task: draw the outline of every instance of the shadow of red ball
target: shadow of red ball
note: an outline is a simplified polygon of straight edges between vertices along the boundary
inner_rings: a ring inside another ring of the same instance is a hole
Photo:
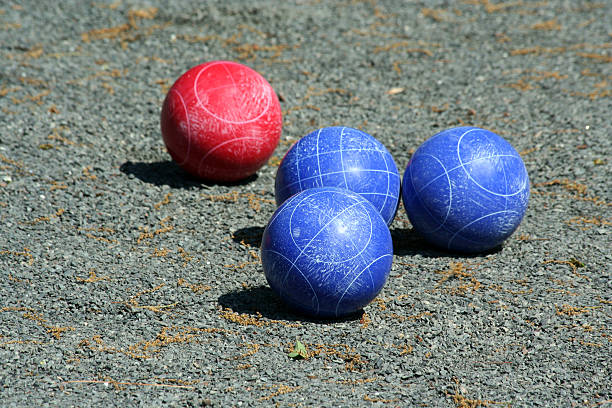
[[[271,85],[256,71],[239,63],[227,61],[212,61],[189,69],[173,84],[164,101],[161,114],[161,131],[166,148],[175,162],[189,173],[201,179],[222,182],[232,182],[246,178],[254,174],[266,163],[278,144],[282,128],[282,118],[279,100]]]

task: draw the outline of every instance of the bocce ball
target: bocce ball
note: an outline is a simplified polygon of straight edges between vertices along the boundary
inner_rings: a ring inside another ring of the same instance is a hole
[[[284,302],[297,311],[315,317],[339,317],[349,315],[361,309],[374,299],[383,287],[390,271],[393,257],[392,241],[388,227],[376,208],[361,196],[347,190],[331,187],[306,189],[285,201],[274,213],[263,233],[261,249],[261,257],[265,276],[270,286]]]
[[[431,243],[449,250],[472,253],[485,251],[498,246],[512,234],[519,225],[527,208],[529,196],[529,180],[525,166],[519,154],[508,142],[493,132],[475,127],[457,127],[440,132],[424,142],[415,152],[408,164],[403,177],[403,202],[409,219],[415,230]]]
[[[189,173],[201,179],[224,182],[236,181],[252,175],[267,162],[277,145],[281,134],[282,124],[280,104],[276,94],[270,84],[258,73],[249,67],[231,61],[213,61],[193,67],[179,77],[167,94],[161,112],[161,131],[167,150],[176,163]]]
[[[295,143],[286,154],[278,168],[275,183],[275,198],[278,205],[297,192],[310,188],[323,186],[344,188],[359,194],[371,202],[378,210],[387,224],[391,224],[398,208],[400,193],[400,176],[393,158],[382,144],[369,134],[349,127],[325,127],[308,134]]]

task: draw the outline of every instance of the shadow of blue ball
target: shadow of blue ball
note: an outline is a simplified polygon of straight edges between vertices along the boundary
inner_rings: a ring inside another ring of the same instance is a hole
[[[275,196],[277,205],[281,204],[292,195],[309,188],[320,187],[339,187],[358,193],[369,201],[381,214],[388,226],[392,223],[397,210],[400,197],[400,177],[396,164],[388,151],[380,142],[370,135],[359,130],[347,127],[326,127],[315,131],[303,137],[290,148],[283,159],[278,169],[275,181]]]
[[[403,178],[402,198],[408,217],[415,230],[431,243],[446,250],[473,253],[486,251],[501,245],[518,227],[525,213],[529,198],[529,180],[525,166],[519,154],[507,141],[490,131],[474,127],[457,127],[440,132],[424,142],[415,152],[407,166]]]
[[[275,211],[263,233],[261,249],[261,257],[265,276],[270,286],[282,300],[296,311],[312,317],[333,318],[346,316],[356,312],[372,301],[384,286],[391,268],[393,253],[392,239],[388,227],[376,208],[368,201],[359,195],[344,189],[325,187],[308,189],[292,196]]]

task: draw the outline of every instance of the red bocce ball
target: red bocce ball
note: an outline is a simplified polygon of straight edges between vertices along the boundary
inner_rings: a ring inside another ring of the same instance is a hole
[[[181,167],[193,175],[202,179],[223,182],[231,182],[249,177],[267,162],[277,145],[281,134],[282,120],[279,100],[271,85],[256,71],[238,63],[226,61],[213,61],[196,66],[184,73],[174,84],[166,96],[161,113],[161,132],[168,152]]]

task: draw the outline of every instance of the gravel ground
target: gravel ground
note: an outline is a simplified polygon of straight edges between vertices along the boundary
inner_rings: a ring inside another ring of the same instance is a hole
[[[0,402],[0,406],[402,406],[459,407],[612,406],[611,154],[612,150],[612,2],[578,1],[329,1],[210,1],[98,0],[94,1],[0,0]],[[287,311],[267,286],[259,258],[260,235],[275,208],[273,186],[278,163],[293,141],[319,127],[337,124],[360,128],[378,138],[390,150],[402,172],[416,146],[439,130],[463,124],[489,128],[510,141],[523,156],[533,186],[529,208],[521,226],[500,251],[469,257],[434,250],[414,233],[402,209],[391,226],[395,257],[390,279],[378,298],[355,318],[329,322],[304,319]],[[279,94],[284,115],[283,138],[272,159],[253,178],[234,185],[205,184],[188,176],[171,161],[160,136],[159,115],[165,92],[182,71],[213,58],[245,63],[264,75]],[[295,360],[288,356],[297,339],[307,347],[308,359]]]

